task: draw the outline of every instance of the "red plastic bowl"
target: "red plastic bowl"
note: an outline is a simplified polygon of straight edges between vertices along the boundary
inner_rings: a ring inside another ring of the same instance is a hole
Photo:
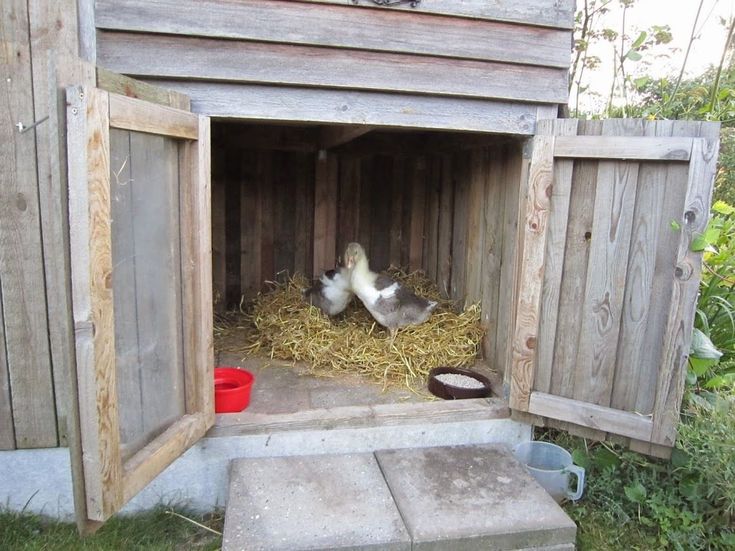
[[[250,394],[254,379],[253,374],[248,371],[234,367],[214,367],[215,403],[215,413],[227,413],[240,412],[248,407],[250,399]]]

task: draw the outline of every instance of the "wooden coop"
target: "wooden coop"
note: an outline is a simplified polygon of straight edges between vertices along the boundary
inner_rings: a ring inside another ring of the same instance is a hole
[[[707,223],[718,149],[717,123],[627,120],[583,121],[556,118],[566,100],[574,4],[573,0],[427,0],[381,5],[370,0],[117,0],[2,3],[4,55],[2,157],[0,200],[0,449],[71,447],[85,519],[105,520],[216,423],[212,403],[212,314],[254,296],[281,273],[317,274],[334,266],[349,240],[363,243],[375,269],[396,265],[423,270],[448,296],[462,303],[480,302],[485,335],[481,353],[503,378],[504,398],[519,420],[560,426],[598,438],[613,437],[649,454],[666,455],[674,445],[702,260],[689,244]]]

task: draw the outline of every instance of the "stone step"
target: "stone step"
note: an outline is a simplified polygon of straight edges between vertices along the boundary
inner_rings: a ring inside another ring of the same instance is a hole
[[[223,541],[224,551],[334,549],[367,550],[377,549],[398,550],[501,550],[542,549],[558,551],[574,548],[576,525],[514,458],[505,445],[479,445],[383,450],[372,453],[317,455],[239,459],[232,463]]]

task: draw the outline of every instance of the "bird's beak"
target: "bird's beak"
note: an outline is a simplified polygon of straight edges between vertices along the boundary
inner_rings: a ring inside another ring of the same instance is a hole
[[[354,266],[354,258],[351,256],[346,256],[346,265],[347,269],[352,269]]]

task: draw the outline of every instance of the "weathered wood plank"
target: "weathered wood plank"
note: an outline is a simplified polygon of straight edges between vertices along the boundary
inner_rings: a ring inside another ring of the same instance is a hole
[[[322,149],[331,149],[347,143],[360,137],[371,131],[374,128],[366,125],[352,125],[348,126],[329,126],[321,128],[319,135],[319,147]]]
[[[2,306],[2,299],[0,296],[0,450],[10,450],[15,448],[15,440],[13,422],[13,417],[10,393],[9,378],[6,351],[5,332],[4,327],[5,323]]]
[[[422,268],[430,280],[437,282],[437,269],[440,193],[441,161],[438,156],[431,156],[428,160],[429,166],[426,188],[427,198],[427,204],[425,218],[425,234],[423,258],[423,264]]]
[[[317,277],[327,270],[333,269],[336,264],[335,253],[337,249],[337,191],[340,184],[339,179],[339,166],[337,156],[324,150],[318,154],[315,168],[314,191],[313,262],[313,275]]]
[[[283,152],[273,152],[273,179],[271,183],[273,190],[273,248],[275,280],[280,281],[294,273],[294,257],[295,245],[294,240],[295,222],[294,218],[295,208],[293,199],[295,190],[295,183],[293,177],[294,168],[289,155]]]
[[[17,124],[32,125],[36,119],[33,104],[32,71],[27,2],[13,0],[0,5],[0,42],[4,47],[4,61],[0,66],[0,163],[3,168],[0,172],[0,293],[4,312],[6,357],[12,395],[13,420],[15,427],[15,445],[20,448],[48,447],[58,445],[46,304],[42,234],[36,165],[36,137],[34,131],[20,132]],[[38,96],[47,95],[44,89]],[[46,69],[40,59],[42,71]]]
[[[162,35],[148,35],[101,31],[98,35],[98,61],[113,71],[140,77],[227,81],[275,85],[368,90],[547,103],[563,103],[567,101],[567,69],[418,56],[403,54],[337,50],[316,47],[182,37],[173,38]]]
[[[440,190],[440,200],[437,255],[437,282],[440,291],[446,298],[451,296],[452,235],[454,210],[454,186],[452,178],[453,158],[449,155],[441,155]]]
[[[525,188],[529,159],[524,155],[525,148],[520,143],[510,145],[503,149],[503,189],[501,231],[501,261],[498,297],[496,343],[494,355],[487,359],[492,362],[493,368],[503,375],[504,381],[508,382],[510,373],[510,361],[514,308],[514,290],[516,286],[516,262],[520,261],[521,251],[518,250],[519,214],[522,200],[521,189]]]
[[[330,409],[308,410],[286,414],[255,414],[247,411],[237,414],[219,415],[215,426],[206,436],[212,438],[227,437],[295,430],[317,430],[325,428],[354,428],[403,425],[414,419],[418,421],[429,419],[436,423],[509,418],[509,411],[507,405],[503,400],[495,398],[477,399],[395,404],[380,404],[372,406],[353,406]]]
[[[404,196],[403,189],[406,169],[405,168],[404,158],[398,157],[393,160],[393,168],[391,176],[391,198],[390,202],[391,210],[390,233],[389,258],[389,263],[394,266],[401,267],[402,263],[402,255],[403,241],[405,237],[403,234],[403,210]]]
[[[418,128],[526,135],[533,135],[535,123],[536,104],[399,94],[389,94],[377,92],[270,86],[259,85],[165,80],[155,80],[161,86],[180,91],[192,97],[192,110],[214,117],[255,119],[266,121],[301,121],[328,124],[360,124],[404,128]]]
[[[511,387],[510,408],[528,411],[529,403],[533,382],[538,336],[539,319],[544,272],[544,256],[546,245],[551,192],[553,184],[553,166],[554,136],[539,136],[533,139],[533,156],[531,162],[529,176],[528,195],[519,221],[521,225],[522,253],[518,274],[518,291],[515,297],[515,311],[512,341]]]
[[[153,3],[142,0],[104,0],[97,3],[96,26],[101,29],[161,34],[198,36],[389,52],[396,52],[467,59],[490,60],[567,68],[569,63],[569,31],[535,26],[520,26],[502,22],[451,17],[438,17],[421,13],[355,10],[349,5],[309,8],[296,2],[266,1],[243,3],[227,3],[220,0],[164,0]]]
[[[77,381],[87,510],[89,519],[103,521],[115,512],[122,503],[120,442],[115,371],[114,297],[111,283],[112,265],[110,216],[110,183],[108,117],[108,94],[95,89],[70,87],[67,91],[67,108],[69,167],[69,180],[79,184],[69,188],[70,238],[72,265],[72,290],[76,339]]]
[[[607,406],[611,395],[624,295],[626,271],[636,194],[638,173],[638,163],[632,163],[601,161],[598,169],[588,274],[585,290],[581,329],[574,386],[574,397],[579,400]]]
[[[708,222],[719,145],[717,141],[702,138],[694,141],[692,152],[682,228],[676,266],[674,272],[675,276],[671,307],[664,337],[664,351],[659,376],[653,413],[654,424],[652,439],[654,443],[670,446],[674,445],[679,417],[679,410],[684,390],[684,384],[701,269],[701,253],[691,251],[692,240],[704,231]]]
[[[539,392],[533,392],[530,397],[529,411],[534,414],[565,421],[602,431],[607,431],[641,440],[648,440],[651,436],[653,424],[650,418],[643,416],[589,403]]]
[[[495,368],[498,324],[500,316],[499,310],[501,287],[505,198],[506,192],[510,193],[509,187],[518,187],[518,183],[506,179],[506,166],[509,149],[501,145],[488,150],[488,157],[485,164],[486,178],[484,192],[483,227],[482,270],[480,277],[482,304],[482,323],[486,331],[483,340],[483,352],[487,362]]]
[[[368,0],[358,0],[359,7],[379,9],[414,11],[444,15],[525,23],[569,29],[573,28],[574,4],[573,0],[563,0],[550,6],[547,0],[528,0],[521,3],[509,0],[424,0],[415,7],[405,4],[391,5],[385,8],[375,4]],[[342,4],[344,0],[303,0],[301,1],[322,4]]]
[[[115,315],[115,362],[119,425],[123,458],[135,451],[135,445],[140,446],[144,433],[143,408],[141,392],[141,376],[139,359],[138,322],[136,294],[136,276],[135,269],[136,259],[134,227],[133,192],[132,163],[129,130],[111,129],[110,134],[110,187],[111,241],[114,270],[112,282],[113,286],[113,304]]]
[[[423,262],[423,247],[426,201],[426,182],[427,160],[425,156],[420,156],[415,158],[411,173],[411,208],[409,242],[409,270],[413,271],[421,269]]]
[[[260,290],[261,248],[261,230],[262,224],[260,208],[260,190],[257,179],[257,154],[253,152],[243,152],[240,159],[239,171],[241,175],[240,188],[240,267],[241,291],[246,300],[252,300]],[[217,213],[217,207],[213,204],[213,211]]]
[[[189,97],[184,94],[149,84],[108,70],[102,67],[97,67],[96,71],[97,79],[97,87],[109,92],[166,106],[189,111],[191,106]]]
[[[466,263],[468,228],[469,195],[471,170],[470,159],[470,151],[456,153],[451,160],[454,168],[454,180],[453,225],[451,231],[451,298],[464,306],[466,297]]]
[[[358,240],[358,234],[360,179],[360,160],[352,156],[339,156],[339,186],[337,216],[338,224],[336,257],[343,262],[343,256],[348,243]],[[315,250],[315,266],[317,266]]]
[[[144,427],[143,444],[161,432],[185,412],[185,395],[183,365],[181,311],[181,271],[179,209],[179,169],[178,144],[172,139],[162,136],[132,132],[130,137],[132,194],[136,315],[138,330],[138,357],[141,386],[140,390]],[[129,321],[116,316],[115,325]],[[122,260],[114,257],[115,265]]]
[[[482,298],[482,282],[484,270],[485,207],[486,184],[488,177],[489,161],[487,148],[470,150],[469,159],[469,182],[467,211],[464,215],[467,219],[467,239],[466,252],[464,257],[465,265],[466,291],[465,304],[480,302]]]
[[[274,195],[272,181],[274,170],[272,153],[266,152],[258,152],[258,180],[260,192],[260,219],[262,224],[261,237],[261,270],[259,283],[261,291],[266,289],[265,281],[273,281],[275,274],[274,235],[273,205],[274,201]]]
[[[569,210],[574,162],[570,160],[554,159],[554,181],[551,200],[551,207],[546,248],[546,262],[541,303],[541,321],[539,329],[538,352],[534,389],[544,392],[550,392],[553,367],[553,360],[559,309],[559,300],[567,238],[567,226],[569,222]],[[578,125],[576,119],[558,120],[555,125],[539,124],[538,131],[547,133],[546,128],[553,129],[554,135],[576,135]]]
[[[198,130],[197,115],[161,105],[154,105],[145,101],[116,94],[110,94],[110,126],[112,127],[188,139],[196,139]]]
[[[560,136],[556,143],[554,155],[561,158],[584,158],[630,160],[649,160],[686,161],[690,158],[693,141],[689,138],[666,138],[635,136]]]
[[[359,160],[359,195],[358,197],[359,205],[356,218],[357,222],[357,240],[364,248],[369,259],[371,255],[371,243],[370,236],[371,218],[372,214],[370,209],[371,205],[371,198],[374,192],[375,194],[373,172],[373,157],[364,157]]]
[[[378,155],[372,158],[373,167],[372,174],[373,179],[372,188],[375,192],[371,194],[370,203],[370,241],[371,245],[370,264],[373,270],[380,271],[387,269],[390,264],[391,220],[392,208],[388,198],[391,197],[394,183],[393,178],[393,158],[383,155]]]
[[[35,121],[48,116],[48,121],[36,126],[36,153],[46,289],[49,337],[59,442],[61,446],[67,445],[67,435],[69,430],[71,382],[70,364],[73,360],[73,326],[71,316],[71,299],[68,286],[68,249],[65,162],[61,164],[60,150],[64,150],[63,121],[65,112],[63,87],[68,84],[94,84],[86,78],[89,74],[78,64],[77,7],[75,0],[62,0],[58,2],[47,2],[43,0],[28,1],[33,77],[33,100]],[[75,82],[63,79],[74,76]]]

